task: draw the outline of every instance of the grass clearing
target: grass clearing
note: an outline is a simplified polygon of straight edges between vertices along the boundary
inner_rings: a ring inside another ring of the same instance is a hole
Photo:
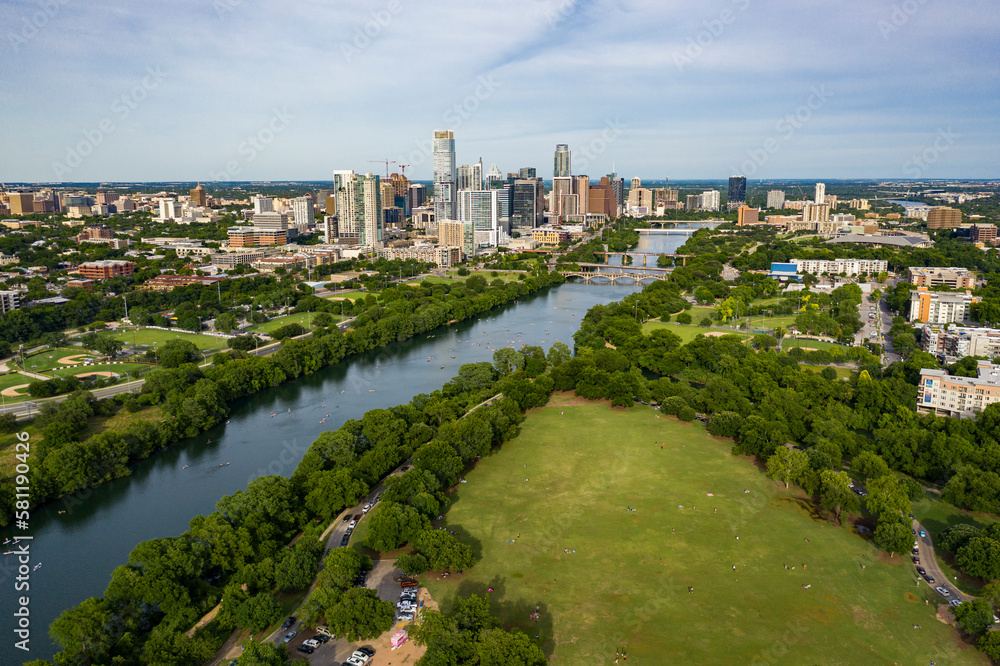
[[[61,348],[51,350],[25,358],[24,369],[29,371],[41,373],[54,369],[68,367],[68,364],[58,362],[63,359],[68,359],[80,363],[89,358],[96,358],[95,355],[82,348]]]
[[[781,342],[782,349],[787,350],[794,347],[801,347],[816,350],[827,350],[835,348],[844,348],[845,345],[823,341],[807,339],[785,337]]]
[[[608,663],[624,643],[637,663],[769,663],[777,646],[791,657],[788,663],[987,663],[985,656],[961,642],[954,629],[935,620],[935,595],[916,583],[908,558],[884,559],[869,542],[817,515],[801,495],[767,479],[751,461],[730,455],[731,442],[711,438],[699,424],[683,424],[642,406],[624,411],[570,397],[554,396],[549,406],[531,412],[518,437],[478,464],[454,493],[444,523],[481,556],[481,561],[461,577],[424,576],[425,584],[446,611],[457,596],[483,592],[506,626],[517,626],[537,641],[554,662],[570,664]],[[542,617],[536,622],[528,617],[537,607]]]
[[[364,292],[355,290],[353,291],[340,291],[325,297],[328,300],[348,300],[353,301],[360,298],[363,298],[369,294],[368,292]]]
[[[134,344],[140,346],[145,345],[153,349],[154,343],[159,346],[170,340],[179,339],[188,340],[197,346],[201,351],[214,350],[224,350],[228,348],[226,338],[203,335],[194,333],[174,330],[168,331],[155,329],[141,328],[136,330],[130,329],[121,329],[109,334],[130,346]]]
[[[11,373],[0,376],[0,392],[16,386],[34,383],[39,380],[17,373]],[[9,402],[27,399],[31,397],[26,395],[20,397],[5,395],[4,400]],[[22,392],[27,389],[21,389]]]
[[[734,334],[746,338],[748,333],[735,329],[716,327],[704,327],[693,325],[689,325],[679,324],[675,322],[663,322],[658,319],[648,321],[643,324],[643,329],[644,333],[648,334],[657,329],[664,328],[678,335],[685,344],[693,340],[700,334]]]
[[[279,328],[293,323],[297,323],[307,330],[311,330],[311,324],[317,313],[309,313],[297,313],[273,318],[266,322],[248,327],[249,331],[267,334]],[[343,317],[331,314],[335,322],[341,321]]]
[[[827,366],[821,365],[809,365],[800,363],[799,366],[803,370],[817,374],[823,371],[824,368],[829,367],[833,368],[836,372],[839,379],[850,379],[855,373],[855,371],[849,368],[831,365]]]
[[[134,378],[137,372],[150,369],[156,366],[152,364],[140,363],[121,363],[113,364],[109,363],[107,364],[95,364],[84,366],[67,366],[55,369],[47,373],[53,376],[66,377],[108,372],[123,376],[126,371]]]

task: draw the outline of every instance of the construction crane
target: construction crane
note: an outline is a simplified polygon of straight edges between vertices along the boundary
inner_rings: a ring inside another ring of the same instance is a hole
[[[405,180],[405,170],[406,168],[412,166],[408,164],[399,164],[397,163],[398,167],[399,167],[403,177]]]
[[[369,160],[368,163],[384,163],[386,170],[386,179],[390,178],[389,177],[389,164],[396,164],[396,162],[387,159],[383,160]]]

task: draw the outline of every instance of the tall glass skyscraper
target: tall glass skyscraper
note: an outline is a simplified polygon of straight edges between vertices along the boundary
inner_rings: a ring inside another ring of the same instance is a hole
[[[554,168],[553,177],[567,177],[571,176],[571,152],[567,144],[557,144],[554,156]]]
[[[747,180],[745,176],[733,176],[729,178],[728,193],[728,207],[745,203],[746,199],[746,188]]]
[[[457,189],[456,174],[456,163],[454,134],[452,130],[434,131],[433,148],[433,161],[434,211],[436,221],[449,220],[454,220],[456,212],[456,193]]]

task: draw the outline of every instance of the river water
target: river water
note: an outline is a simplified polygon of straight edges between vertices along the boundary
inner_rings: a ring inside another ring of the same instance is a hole
[[[132,476],[102,485],[86,493],[52,502],[31,512],[32,565],[42,564],[30,577],[31,654],[11,649],[17,597],[26,593],[13,591],[17,565],[12,556],[0,557],[0,608],[4,644],[0,651],[0,664],[12,664],[53,655],[57,648],[48,637],[48,627],[60,613],[89,597],[102,595],[114,568],[126,562],[129,553],[140,541],[181,534],[195,515],[212,513],[217,499],[241,489],[257,476],[271,474],[291,475],[306,450],[322,431],[338,429],[346,419],[361,417],[368,410],[407,402],[416,394],[433,392],[454,376],[463,363],[491,360],[494,349],[525,344],[547,347],[558,340],[573,348],[572,336],[589,307],[619,300],[639,287],[632,284],[567,283],[480,318],[348,359],[314,374],[233,403],[229,421],[197,437],[179,443],[133,466]],[[15,533],[9,528],[2,533],[4,540]]]

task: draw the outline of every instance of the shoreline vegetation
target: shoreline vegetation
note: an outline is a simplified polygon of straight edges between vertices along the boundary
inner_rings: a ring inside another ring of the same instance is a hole
[[[387,288],[357,316],[353,328],[344,334],[334,324],[316,329],[309,340],[285,339],[280,350],[267,357],[250,356],[236,349],[214,355],[212,366],[203,370],[196,366],[201,357],[195,349],[179,353],[179,362],[169,362],[145,373],[146,382],[138,396],[124,395],[107,400],[97,400],[87,391],[76,391],[60,404],[46,404],[33,424],[42,436],[34,451],[31,478],[33,507],[129,474],[128,464],[217,425],[228,415],[228,403],[339,362],[351,356],[477,316],[564,281],[561,275],[540,269],[518,281],[488,281],[480,275],[452,284],[405,285]],[[109,417],[122,409],[135,413],[155,404],[162,408],[164,418],[158,423],[135,421],[121,432],[103,431],[78,440],[92,417]],[[13,483],[0,484],[0,526],[10,523],[14,507]],[[12,477],[13,469],[4,469],[4,479]]]

